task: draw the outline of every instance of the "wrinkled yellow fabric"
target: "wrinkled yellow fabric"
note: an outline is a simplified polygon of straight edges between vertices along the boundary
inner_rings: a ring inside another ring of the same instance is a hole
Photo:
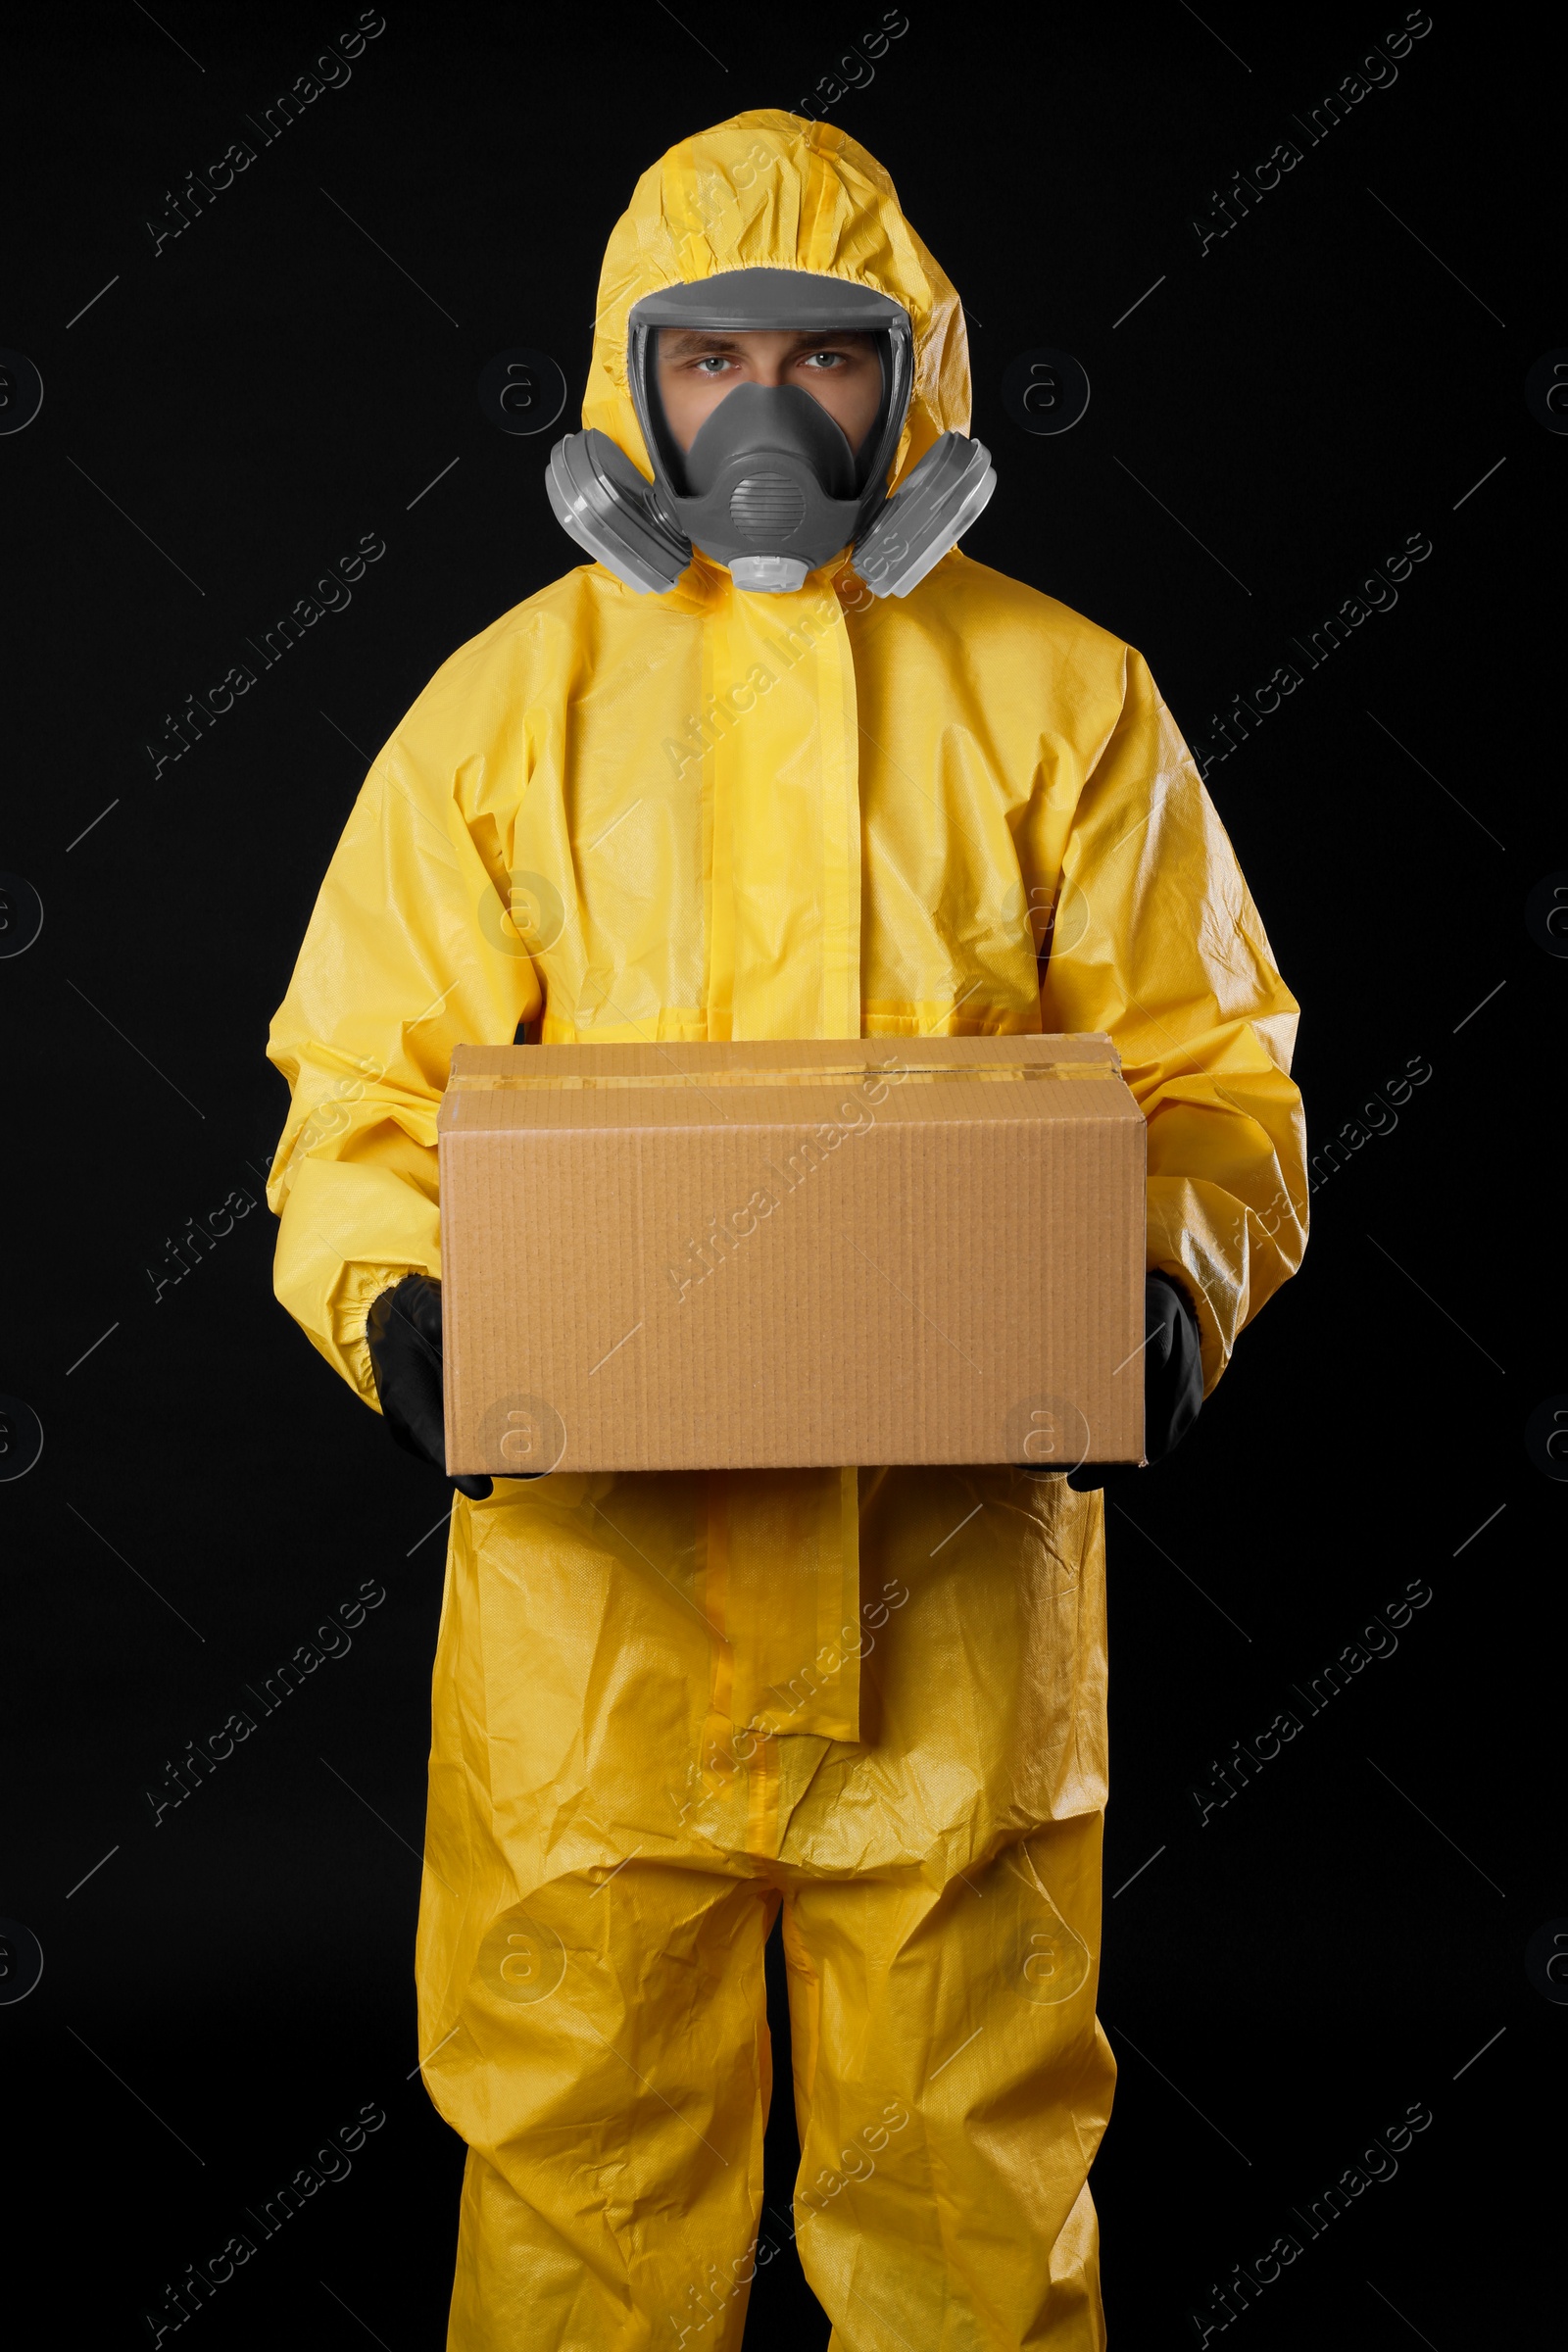
[[[761,1476],[559,1476],[454,1506],[434,1691],[429,1815],[417,1968],[426,2082],[469,2147],[450,2341],[456,2352],[739,2343],[757,2240],[769,2073],[760,1949],[783,1902],[804,2165],[794,2212],[802,2258],[843,2352],[1102,2344],[1094,2215],[1086,2182],[1115,2071],[1094,2016],[1105,1774],[1103,1556],[1101,1498],[1009,1471],[869,1470]],[[278,1295],[321,1351],[373,1405],[364,1322],[370,1299],[405,1269],[441,1270],[434,1127],[453,1046],[528,1034],[564,1041],[1109,1031],[1149,1123],[1149,1253],[1196,1302],[1211,1388],[1244,1324],[1298,1262],[1304,1242],[1301,1118],[1289,1068],[1296,1015],[1222,828],[1140,656],[1047,597],[953,553],[905,600],[876,604],[836,564],[790,597],[746,596],[700,557],[668,595],[641,598],[590,565],[534,595],[449,660],[374,762],[326,877],[270,1050],[294,1094],[273,1175]],[[969,414],[963,314],[875,162],[831,126],[759,112],[684,142],[643,177],[608,250],[584,416],[647,467],[623,375],[628,308],[655,287],[749,265],[833,273],[895,295],[915,322],[916,387],[895,475]]]

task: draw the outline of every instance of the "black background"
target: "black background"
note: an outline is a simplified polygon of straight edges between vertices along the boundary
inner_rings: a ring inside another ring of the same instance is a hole
[[[165,0],[14,30],[3,114],[8,256],[0,337],[43,372],[42,414],[0,449],[8,583],[1,862],[41,894],[43,933],[0,973],[6,1019],[3,1388],[42,1417],[42,1460],[3,1487],[7,1840],[0,1909],[42,1940],[43,1981],[1,2018],[19,2298],[40,2297],[26,2340],[145,2343],[141,2313],[367,2101],[388,2120],[331,2184],[191,2323],[194,2342],[415,2348],[442,2341],[462,2155],[416,2081],[411,1970],[444,1496],[338,1382],[270,1298],[270,1218],[259,1207],[155,1304],[167,1239],[262,1176],[285,1107],[262,1042],[366,761],[447,653],[570,563],[541,488],[549,441],[502,435],[474,396],[483,364],[518,344],[556,355],[579,400],[602,247],[638,172],[674,139],[750,105],[795,105],[863,27],[842,10],[389,8],[348,81],[266,148],[245,126],[357,12],[204,11]],[[1565,58],[1544,16],[1441,6],[1397,72],[1203,255],[1188,221],[1237,166],[1248,171],[1404,11],[934,13],[912,0],[908,30],[830,116],[877,154],[970,309],[976,426],[1002,477],[969,552],[1056,595],[1144,649],[1190,738],[1416,532],[1434,547],[1403,587],[1208,779],[1303,1013],[1298,1069],[1317,1146],[1415,1057],[1433,1074],[1320,1188],[1305,1270],[1247,1335],[1196,1436],[1111,1521],[1113,1802],[1102,2007],[1123,2073],[1096,2181],[1114,2343],[1195,2343],[1188,2313],[1414,2101],[1434,2119],[1400,2160],[1235,2324],[1244,2346],[1546,2344],[1566,2012],[1531,1985],[1526,1941],[1568,1907],[1556,1810],[1564,1494],[1527,1455],[1524,1425],[1564,1372],[1553,1124],[1564,967],[1527,930],[1527,895],[1568,859],[1561,815],[1560,633],[1543,547],[1560,549],[1567,447],[1526,410],[1526,371],[1568,338],[1552,139]],[[144,1790],[367,1578],[387,1592],[340,1656],[156,1830]],[[1230,1807],[1201,1824],[1188,1790],[1414,1578],[1433,1595],[1400,1636]],[[144,745],[367,531],[387,543],[352,597],[156,781]],[[1076,355],[1094,395],[1071,433],[1027,435],[1000,400],[1006,363],[1040,345]],[[783,2257],[759,2274],[747,2344],[819,2345],[826,2329]],[[157,255],[143,221],[240,136],[257,162]]]

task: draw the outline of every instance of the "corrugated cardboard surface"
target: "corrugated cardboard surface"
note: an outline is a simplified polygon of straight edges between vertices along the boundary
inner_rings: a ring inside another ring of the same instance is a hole
[[[448,1471],[648,1469],[1014,1461],[1044,1467],[1141,1459],[1146,1127],[1106,1038],[1030,1037],[459,1049],[439,1120]]]

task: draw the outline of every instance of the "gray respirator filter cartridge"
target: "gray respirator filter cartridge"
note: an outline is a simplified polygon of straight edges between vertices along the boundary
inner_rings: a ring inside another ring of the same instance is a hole
[[[936,442],[886,505],[853,552],[852,568],[877,596],[905,596],[919,583],[983,512],[997,484],[989,450],[981,443],[950,431]]]
[[[558,522],[583,549],[638,593],[662,593],[672,588],[691,561],[691,544],[662,513],[654,490],[616,444],[597,429],[565,436],[553,448],[547,472],[547,492]]]

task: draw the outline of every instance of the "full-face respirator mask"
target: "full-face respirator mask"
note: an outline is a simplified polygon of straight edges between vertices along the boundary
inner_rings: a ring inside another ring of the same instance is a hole
[[[849,545],[852,568],[876,595],[905,595],[918,583],[978,516],[995,489],[995,473],[986,447],[956,432],[943,434],[890,500],[885,480],[903,430],[912,385],[914,341],[907,312],[885,295],[834,278],[790,270],[760,269],[728,272],[645,297],[629,313],[627,377],[655,477],[651,484],[612,440],[595,429],[566,436],[553,448],[546,480],[552,509],[567,533],[626,585],[643,594],[668,591],[691,563],[694,548],[729,569],[738,587],[786,594]],[[802,388],[741,383],[716,405],[684,452],[665,421],[658,387],[657,343],[660,328],[733,333],[769,329],[870,334],[881,366],[882,393],[876,420],[858,451],[829,413]]]

